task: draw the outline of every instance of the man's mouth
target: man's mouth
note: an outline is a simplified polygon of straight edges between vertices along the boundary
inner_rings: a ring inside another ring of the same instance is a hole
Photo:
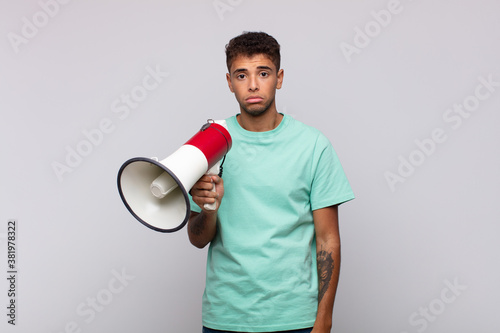
[[[259,96],[251,96],[246,99],[246,102],[251,104],[255,103],[259,103],[259,102],[263,101],[263,98]]]

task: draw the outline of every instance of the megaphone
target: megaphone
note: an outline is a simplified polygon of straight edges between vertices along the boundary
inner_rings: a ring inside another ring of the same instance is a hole
[[[189,191],[196,182],[205,174],[218,174],[221,161],[232,147],[232,140],[224,120],[220,121],[208,120],[197,133],[176,151],[166,158],[160,161],[156,158],[137,157],[128,160],[119,169],[117,182],[120,196],[127,209],[139,222],[156,231],[163,232],[174,232],[182,229],[189,219],[190,211]],[[215,210],[215,204],[205,205],[204,209]]]

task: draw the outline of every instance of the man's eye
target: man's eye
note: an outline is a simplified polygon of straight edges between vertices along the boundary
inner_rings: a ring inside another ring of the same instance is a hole
[[[241,79],[245,78],[245,75],[244,74],[240,74],[236,77],[239,79]]]
[[[261,76],[266,77],[270,75],[266,72],[261,72]]]

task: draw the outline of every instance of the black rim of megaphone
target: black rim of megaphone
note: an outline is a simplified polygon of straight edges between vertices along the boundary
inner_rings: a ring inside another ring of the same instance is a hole
[[[148,158],[141,157],[137,157],[127,160],[121,167],[118,174],[117,181],[119,193],[122,200],[126,207],[133,216],[140,222],[144,225],[156,231],[166,233],[175,232],[183,228],[187,224],[190,213],[190,203],[188,193],[180,181],[175,175],[175,174],[158,161]],[[177,183],[182,192],[183,193],[186,205],[186,215],[183,222],[179,226],[170,229],[166,229],[158,228],[149,224],[138,216],[129,205],[127,201],[124,196],[121,185],[121,176],[125,168],[130,164],[138,161],[142,161],[150,163],[155,165],[159,167],[169,174]]]

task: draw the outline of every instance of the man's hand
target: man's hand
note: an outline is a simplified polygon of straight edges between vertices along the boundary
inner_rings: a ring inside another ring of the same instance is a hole
[[[193,186],[190,192],[192,196],[194,202],[204,211],[208,213],[216,213],[220,205],[224,192],[223,179],[217,176],[212,176],[204,175]],[[206,204],[212,204],[216,201],[216,211],[208,210],[203,206]],[[216,191],[212,191],[214,184]]]
[[[220,206],[224,191],[223,181],[220,177],[204,175],[192,188],[190,192],[194,202],[202,209],[201,213],[191,212],[187,229],[190,242],[195,246],[199,248],[202,248],[212,241],[216,233],[216,228],[217,212]],[[215,210],[208,210],[203,206],[206,204],[212,204],[216,202],[216,206]],[[215,183],[215,191],[212,190]]]

